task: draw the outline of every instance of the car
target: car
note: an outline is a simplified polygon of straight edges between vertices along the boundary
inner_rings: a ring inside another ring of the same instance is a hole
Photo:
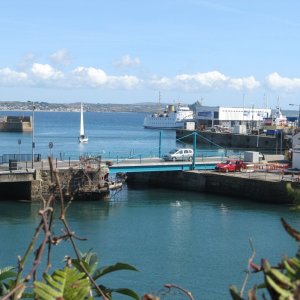
[[[194,153],[193,149],[184,148],[180,149],[177,148],[172,150],[169,153],[163,156],[163,160],[168,161],[182,161],[186,160],[191,161],[193,158]]]
[[[229,159],[227,160],[217,164],[215,168],[216,171],[225,172],[227,173],[228,172],[242,171],[242,170],[246,169],[246,165],[243,160],[237,159]]]

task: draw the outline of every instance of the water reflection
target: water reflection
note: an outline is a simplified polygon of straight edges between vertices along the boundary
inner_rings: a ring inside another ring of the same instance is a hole
[[[221,203],[220,206],[220,210],[222,214],[227,214],[229,209],[228,208],[225,204],[224,206],[224,203]]]

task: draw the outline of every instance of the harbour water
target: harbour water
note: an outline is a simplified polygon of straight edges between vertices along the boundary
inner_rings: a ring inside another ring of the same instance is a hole
[[[139,272],[124,271],[105,276],[104,283],[111,287],[126,287],[134,289],[141,295],[145,293],[153,293],[164,299],[185,299],[181,294],[164,294],[163,285],[167,283],[176,284],[190,291],[196,299],[216,300],[223,299],[230,299],[228,288],[231,283],[241,287],[244,280],[248,259],[253,254],[248,240],[252,238],[256,253],[255,262],[259,264],[261,258],[267,258],[274,264],[280,261],[283,255],[295,255],[298,245],[285,233],[280,224],[280,217],[283,217],[295,227],[300,228],[299,213],[290,211],[286,206],[266,205],[233,198],[190,192],[162,189],[130,188],[126,187],[110,201],[96,202],[74,202],[68,209],[67,217],[72,230],[80,237],[86,237],[88,241],[76,241],[82,253],[91,249],[99,255],[101,267],[120,261],[130,263],[137,268]],[[35,134],[36,152],[47,156],[51,150],[53,155],[76,155],[87,152],[98,152],[106,155],[118,151],[129,152],[158,153],[158,131],[142,129],[144,114],[126,113],[85,113],[86,132],[89,138],[89,144],[79,145],[77,141],[79,130],[79,113],[35,113],[36,127]],[[37,213],[39,205],[35,203],[0,201],[0,234],[2,242],[0,244],[0,268],[9,265],[17,265],[17,255],[23,255],[39,220]],[[1,153],[31,153],[32,134],[12,133],[1,133]],[[61,267],[64,256],[74,254],[69,244],[64,242],[53,248],[53,267]],[[176,145],[174,131],[164,133],[163,151]],[[258,275],[251,275],[248,286],[261,282],[262,278]],[[56,220],[55,230],[58,235],[62,225]],[[53,142],[53,149],[48,148],[48,142]],[[118,295],[115,299],[127,299]],[[17,143],[21,139],[21,146]]]

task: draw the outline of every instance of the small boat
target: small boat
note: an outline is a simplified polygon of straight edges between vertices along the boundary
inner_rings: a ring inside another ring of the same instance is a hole
[[[79,141],[79,143],[86,143],[88,142],[88,138],[89,137],[85,136],[84,126],[83,113],[83,106],[81,102],[80,120],[80,135],[78,139]]]
[[[287,126],[288,126],[288,121],[286,116],[282,114],[281,109],[280,111],[279,105],[276,109],[275,113],[271,116],[263,119],[263,128],[268,129],[281,129]]]
[[[184,106],[180,104],[176,105],[167,105],[164,111],[148,115],[144,119],[144,124],[143,124],[145,128],[170,129],[175,129],[184,128],[185,122],[194,122],[194,111],[190,110],[188,106]]]

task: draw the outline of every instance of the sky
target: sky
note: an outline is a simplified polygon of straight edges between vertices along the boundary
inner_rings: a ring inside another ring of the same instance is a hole
[[[300,99],[300,2],[296,0],[279,1],[259,0],[155,0],[148,1],[140,0],[25,0],[0,0],[0,101],[35,101],[57,103],[83,102],[94,103],[133,103],[150,102],[155,103],[159,101],[170,104],[179,102],[190,104],[199,101],[208,106],[227,106],[267,108],[300,109]]]

